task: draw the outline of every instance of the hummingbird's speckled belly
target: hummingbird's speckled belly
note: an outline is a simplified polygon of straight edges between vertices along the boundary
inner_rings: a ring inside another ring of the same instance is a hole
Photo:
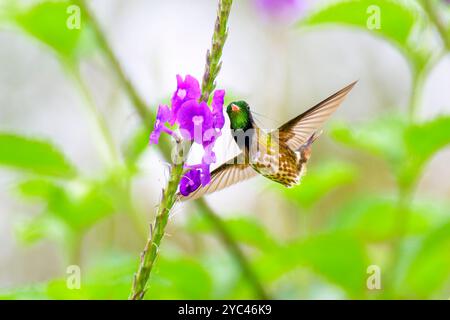
[[[288,188],[299,184],[300,180],[306,169],[306,162],[300,160],[300,155],[287,148],[283,148],[279,153],[271,155],[265,154],[261,156],[261,155],[250,165],[262,175],[273,181],[280,183]]]

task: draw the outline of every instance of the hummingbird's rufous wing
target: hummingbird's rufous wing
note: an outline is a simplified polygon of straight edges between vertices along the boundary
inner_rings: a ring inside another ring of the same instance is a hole
[[[284,142],[294,151],[299,149],[307,140],[315,132],[328,120],[332,113],[336,111],[346,96],[357,82],[357,80],[306,111],[300,115],[287,122],[279,128],[279,140]]]
[[[256,171],[247,164],[238,164],[238,159],[242,159],[242,154],[239,155],[223,164],[211,172],[211,182],[205,186],[201,186],[187,197],[183,197],[180,193],[179,198],[181,201],[197,199],[203,196],[220,190],[242,181],[249,179],[258,175]]]

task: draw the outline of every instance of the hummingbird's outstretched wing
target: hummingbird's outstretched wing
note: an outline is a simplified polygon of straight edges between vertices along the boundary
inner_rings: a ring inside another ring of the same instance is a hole
[[[300,115],[287,122],[279,128],[279,139],[284,142],[293,150],[298,150],[307,140],[312,134],[318,130],[331,115],[338,108],[357,81],[352,83],[306,111]]]
[[[242,152],[241,154],[223,164],[211,172],[211,182],[205,186],[201,186],[187,197],[185,197],[180,194],[178,198],[182,201],[196,199],[203,196],[220,190],[242,181],[249,179],[258,175],[258,173],[251,167],[247,164],[238,164],[238,159],[242,159]]]

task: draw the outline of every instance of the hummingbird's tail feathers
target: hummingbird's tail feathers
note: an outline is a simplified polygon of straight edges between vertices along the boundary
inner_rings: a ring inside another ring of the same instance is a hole
[[[321,131],[317,131],[313,133],[304,145],[304,146],[308,146],[307,147],[311,145],[322,135],[323,131],[324,130],[319,130]],[[300,149],[302,147],[301,145]]]

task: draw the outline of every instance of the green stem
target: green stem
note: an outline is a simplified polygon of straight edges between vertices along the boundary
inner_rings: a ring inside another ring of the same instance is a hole
[[[407,235],[411,212],[411,204],[413,200],[414,193],[419,176],[419,173],[415,178],[406,185],[399,184],[398,188],[399,192],[397,212],[394,228],[394,233],[396,236],[392,243],[392,256],[389,269],[392,273],[388,276],[386,295],[391,298],[395,296],[395,279],[397,279],[399,274],[399,264],[402,250],[402,246]],[[423,89],[423,84],[425,78],[433,67],[442,56],[442,54],[439,54],[420,70],[414,70],[409,108],[409,121],[411,125],[414,122],[416,113],[419,105]],[[435,26],[444,45],[444,53],[450,50],[450,36],[447,31],[446,27],[435,7],[430,0],[421,0],[422,5],[431,22]]]
[[[413,77],[412,81],[410,98],[408,110],[409,122],[411,123],[414,121],[420,102],[422,95],[422,90],[421,90],[423,83],[423,75],[427,72],[423,71],[415,71],[416,73]]]
[[[135,275],[129,299],[134,300],[139,300],[143,299],[146,291],[146,287],[153,267],[155,263],[168,220],[169,214],[176,200],[176,194],[183,171],[185,158],[183,152],[183,147],[179,141],[177,141],[177,147],[176,158],[172,167],[167,187],[163,192],[163,197],[159,206],[154,225],[151,228],[149,237],[143,252],[141,254],[141,261],[137,272]],[[231,8],[232,0],[219,0],[219,8],[213,38],[213,43],[211,53],[208,52],[208,57],[205,69],[204,85],[206,89],[210,88],[214,88],[214,82],[220,68],[218,65],[223,47],[226,37],[226,24]],[[203,95],[207,100],[211,91]]]
[[[406,186],[400,187],[399,192],[396,215],[394,225],[393,233],[395,236],[391,244],[392,248],[391,258],[389,262],[389,275],[388,273],[385,289],[385,297],[389,299],[395,298],[396,292],[396,284],[395,282],[398,278],[400,274],[400,267],[399,263],[401,260],[402,248],[405,239],[407,235],[410,221],[411,211],[411,204],[415,187],[415,183],[413,182]]]
[[[206,56],[206,63],[205,70],[202,82],[202,92],[201,101],[208,101],[210,95],[216,87],[215,80],[221,68],[222,64],[220,60],[222,55],[223,48],[228,35],[227,24],[228,19],[232,4],[232,0],[219,0],[217,15],[212,41],[212,45],[211,50],[208,50]]]
[[[212,210],[207,203],[203,201],[199,201],[198,206],[214,227],[218,232],[220,236],[222,241],[226,246],[228,250],[235,258],[245,278],[253,288],[257,297],[260,299],[266,300],[270,298],[269,297],[264,288],[258,277],[247,260],[244,254],[238,245],[234,240],[227,229],[226,225],[223,222]]]
[[[444,22],[440,16],[438,11],[432,1],[428,0],[421,0],[422,6],[429,18],[436,28],[438,32],[446,50],[446,51],[450,51],[450,35]]]
[[[146,292],[146,288],[151,272],[156,260],[161,242],[164,235],[169,216],[170,211],[176,200],[176,194],[183,171],[184,156],[183,155],[183,149],[178,143],[177,146],[178,149],[176,163],[180,163],[172,166],[169,181],[167,186],[163,193],[163,197],[157,211],[155,222],[150,229],[150,234],[143,252],[141,254],[141,258],[138,270],[134,277],[134,279],[129,299],[132,300],[142,300]]]
[[[81,260],[83,237],[83,233],[81,232],[75,231],[71,231],[71,233],[69,237],[68,238],[66,247],[67,253],[67,265],[76,265],[80,267],[82,262]]]
[[[124,87],[126,92],[140,116],[145,121],[151,121],[154,119],[154,115],[147,106],[144,101],[140,96],[131,82],[128,78],[120,64],[120,63],[109,44],[98,22],[91,14],[90,10],[89,10],[85,0],[73,0],[79,7],[84,17],[88,20],[91,25],[100,47],[106,56],[112,68],[118,79]]]
[[[413,80],[412,87],[411,95],[409,107],[409,116],[410,122],[414,122],[415,115],[419,105],[422,93],[422,89],[424,80],[431,70],[447,51],[450,51],[450,35],[445,24],[441,18],[438,11],[432,1],[428,0],[421,0],[421,3],[424,10],[430,21],[435,27],[442,42],[444,46],[444,51],[434,56],[431,61],[420,70],[414,70]]]
[[[75,80],[75,82],[81,93],[85,101],[85,105],[95,124],[105,146],[105,148],[108,153],[107,158],[108,162],[112,162],[116,164],[120,162],[119,160],[120,158],[114,144],[112,137],[109,132],[107,125],[97,108],[89,90],[82,78],[79,71],[76,67],[70,67],[71,73]]]

